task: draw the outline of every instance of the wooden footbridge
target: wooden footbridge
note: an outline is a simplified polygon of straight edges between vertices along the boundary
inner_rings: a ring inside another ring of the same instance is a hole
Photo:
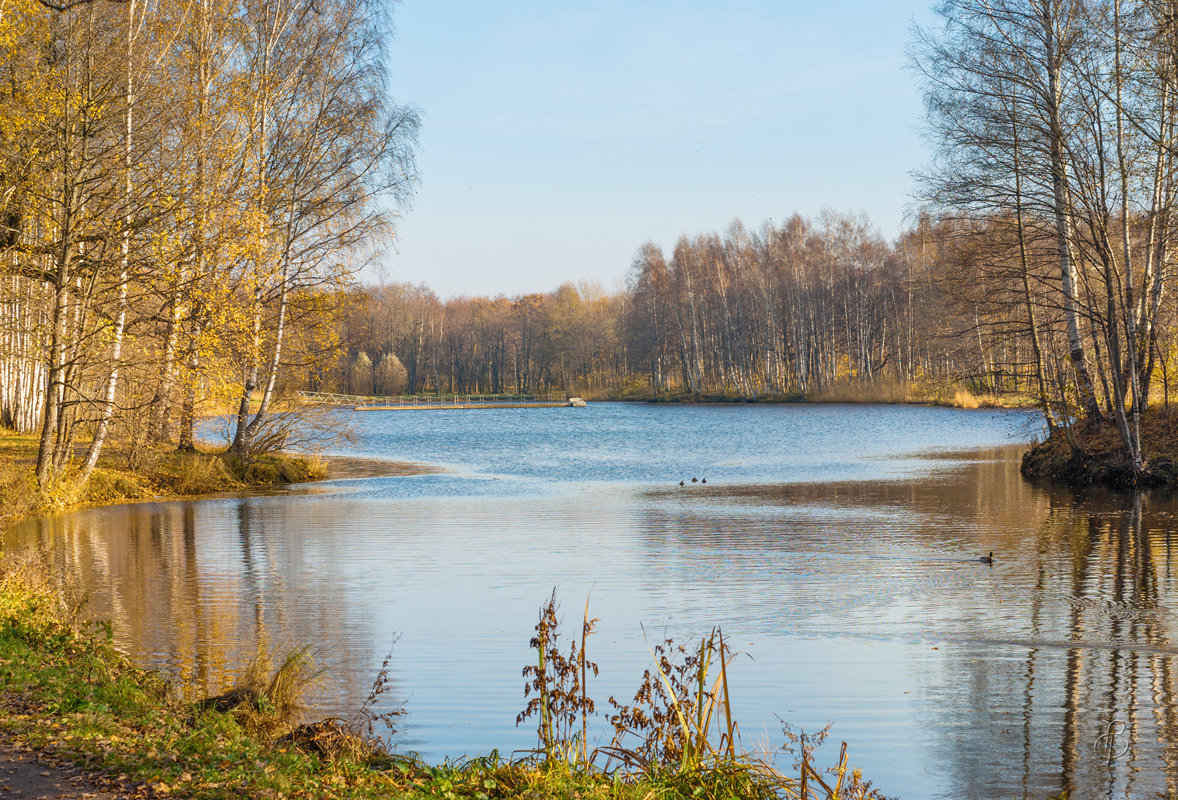
[[[513,394],[473,394],[364,396],[316,392],[299,392],[300,399],[306,403],[350,408],[359,411],[396,410],[454,410],[522,408],[583,407],[587,404],[583,399],[559,394],[535,395]]]

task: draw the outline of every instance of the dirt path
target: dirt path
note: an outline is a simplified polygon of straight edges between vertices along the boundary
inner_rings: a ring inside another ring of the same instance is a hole
[[[44,756],[21,746],[6,738],[0,738],[0,798],[15,800],[147,800],[155,795],[146,787],[119,788],[108,779],[87,774],[76,767],[52,763]]]
[[[4,749],[7,743],[0,743],[0,797],[24,800],[115,800],[118,796],[87,782],[79,771],[53,767],[40,763],[33,755]]]

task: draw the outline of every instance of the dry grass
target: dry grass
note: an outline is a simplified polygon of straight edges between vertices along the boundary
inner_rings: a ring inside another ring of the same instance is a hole
[[[894,380],[855,381],[838,382],[805,396],[807,402],[862,404],[929,404],[968,409],[989,408],[1014,408],[1034,405],[1034,399],[1028,396],[1013,394],[1000,397],[989,393],[976,394],[969,386],[961,384],[934,385]]]
[[[37,514],[63,510],[80,505],[99,505],[166,496],[199,496],[244,489],[318,480],[327,476],[327,466],[320,456],[272,453],[254,457],[246,463],[228,452],[208,452],[189,454],[161,451],[139,454],[136,470],[128,467],[125,454],[116,447],[109,448],[85,485],[81,485],[71,469],[49,487],[38,486],[34,472],[38,443],[34,434],[19,434],[0,428],[0,531],[21,520]]]
[[[953,394],[949,405],[960,408],[971,409],[981,408],[987,399],[992,397],[992,395],[977,396],[967,389],[956,389]],[[993,405],[988,403],[985,407],[993,407]]]
[[[260,645],[253,659],[231,688],[223,694],[200,701],[198,706],[231,714],[242,727],[254,734],[273,740],[287,734],[296,729],[307,709],[306,699],[323,676],[323,670],[316,667],[308,646],[292,650],[278,662],[265,647]]]
[[[239,487],[242,483],[231,474],[224,459],[220,455],[201,453],[182,453],[174,456],[167,468],[173,473],[171,488],[179,495],[196,495],[220,492]]]
[[[4,530],[10,525],[34,513],[37,509],[37,498],[38,494],[32,470],[19,464],[6,460],[0,460],[0,531]]]
[[[380,745],[359,734],[342,720],[330,718],[324,720],[302,724],[277,739],[276,744],[281,746],[288,745],[304,753],[317,756],[327,762],[350,761],[362,763],[374,763],[389,760]]]

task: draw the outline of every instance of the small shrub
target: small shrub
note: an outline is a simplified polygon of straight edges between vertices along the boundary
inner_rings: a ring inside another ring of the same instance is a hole
[[[189,454],[181,453],[174,456],[175,479],[174,490],[180,494],[204,494],[228,490],[239,486],[240,482],[231,473],[225,461],[221,456],[213,454],[195,453]]]
[[[698,649],[689,651],[669,638],[651,648],[656,670],[647,670],[630,706],[624,706],[611,696],[610,703],[616,711],[609,719],[615,733],[609,753],[630,765],[643,769],[680,767],[688,770],[696,769],[707,761],[737,761],[737,727],[728,704],[727,667],[731,655],[718,628],[702,641]],[[718,676],[711,670],[713,663],[719,663]],[[713,742],[714,725],[719,739]]]
[[[246,730],[273,739],[289,732],[297,726],[306,708],[305,700],[323,673],[315,667],[308,646],[292,650],[277,665],[268,651],[261,645],[253,659],[231,689],[220,695],[200,701],[199,707],[232,714]]]

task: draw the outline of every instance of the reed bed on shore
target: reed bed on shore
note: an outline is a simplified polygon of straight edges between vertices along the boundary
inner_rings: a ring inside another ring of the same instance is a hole
[[[969,409],[988,408],[1031,408],[1037,404],[1035,397],[1024,394],[994,394],[967,383],[935,384],[884,379],[874,380],[851,379],[828,384],[819,388],[782,394],[768,393],[747,394],[734,391],[716,391],[693,393],[680,390],[656,393],[640,387],[631,387],[618,391],[606,391],[584,395],[590,400],[615,400],[640,402],[693,404],[728,403],[788,404],[795,403],[850,404],[914,404],[943,406]]]
[[[1009,394],[1000,396],[963,383],[929,384],[890,380],[851,380],[831,384],[804,396],[806,401],[822,403],[875,404],[927,404],[967,409],[990,408],[1010,408],[1029,407],[1035,404],[1035,399],[1027,395]]]

